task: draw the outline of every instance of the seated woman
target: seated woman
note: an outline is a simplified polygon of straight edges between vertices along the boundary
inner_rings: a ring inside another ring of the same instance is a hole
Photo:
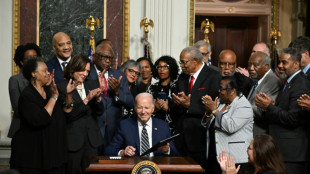
[[[156,68],[153,72],[153,77],[160,80],[156,83],[150,86],[147,91],[148,93],[152,94],[155,100],[155,117],[163,120],[167,122],[168,123],[172,133],[173,135],[175,132],[175,123],[177,114],[176,113],[178,109],[176,105],[172,99],[172,93],[177,93],[175,82],[177,80],[179,68],[175,59],[169,56],[161,56],[155,63],[155,68]]]
[[[216,160],[216,158],[222,150],[227,150],[229,154],[235,158],[237,164],[247,163],[248,159],[246,149],[249,145],[253,137],[253,113],[251,105],[245,97],[240,91],[242,91],[242,84],[240,83],[238,74],[235,75],[222,77],[220,84],[219,94],[220,104],[218,104],[218,97],[213,101],[211,97],[208,95],[201,97],[206,109],[206,114],[202,121],[202,125],[207,128],[207,147],[206,151],[207,161],[207,172],[215,174],[217,173],[221,173],[221,169]]]
[[[59,100],[57,101],[59,94],[54,79],[54,75],[49,73],[46,64],[41,60],[35,58],[27,61],[22,68],[23,76],[29,81],[29,85],[23,90],[19,98],[18,109],[20,120],[20,129],[15,134],[11,144],[12,149],[11,153],[10,166],[12,169],[16,169],[23,174],[30,174],[61,173],[65,173],[65,165],[67,161],[67,155],[66,118],[63,111],[62,104]],[[49,87],[48,84],[52,84]]]
[[[104,87],[104,82],[99,78],[103,76],[98,74],[99,81],[101,85],[100,88],[97,82],[92,80],[87,79],[90,69],[90,60],[85,56],[81,54],[76,54],[69,62],[64,71],[64,75],[67,80],[58,84],[58,87],[60,95],[60,100],[63,103],[64,111],[68,114],[67,119],[67,130],[69,158],[68,162],[67,171],[68,174],[74,174],[82,172],[85,172],[86,167],[83,160],[98,154],[98,147],[103,144],[103,139],[95,117],[99,116],[103,113],[104,109],[102,101],[102,94]]]
[[[137,62],[133,60],[128,60],[121,66],[120,70],[125,73],[127,79],[129,83],[129,88],[134,99],[138,94],[146,91],[146,86],[145,84],[141,82],[142,78],[141,73],[142,69],[140,63]],[[124,106],[122,110],[123,114],[123,118],[131,118],[133,115],[133,108],[124,108]]]
[[[22,73],[18,74],[10,77],[9,82],[9,92],[12,109],[14,113],[10,127],[8,134],[8,137],[13,138],[15,132],[19,129],[20,125],[20,120],[18,116],[18,100],[23,89],[29,84],[27,79],[25,79]],[[41,57],[41,55],[40,48],[34,43],[28,43],[25,45],[19,45],[15,51],[14,60],[15,63],[20,69],[21,70],[25,62],[29,59],[35,58],[37,57]]]
[[[275,140],[269,135],[256,135],[251,142],[247,150],[249,164],[243,168],[241,170],[239,173],[244,174],[242,173],[261,174],[286,174],[285,166],[282,158],[277,144]],[[219,164],[221,168],[223,174],[237,174],[240,168],[240,166],[236,167],[234,160],[232,156],[227,157],[226,151],[222,151],[217,158]]]

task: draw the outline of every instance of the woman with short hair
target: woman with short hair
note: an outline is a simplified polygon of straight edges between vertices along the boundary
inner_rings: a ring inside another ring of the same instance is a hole
[[[19,98],[18,109],[20,120],[20,129],[15,134],[11,145],[12,149],[11,154],[10,165],[12,169],[17,169],[22,174],[65,174],[65,165],[67,161],[67,154],[66,119],[63,111],[62,104],[58,99],[59,94],[52,75],[48,71],[46,64],[40,59],[35,58],[29,60],[24,64],[22,69],[23,75],[29,82],[29,84],[22,92]]]

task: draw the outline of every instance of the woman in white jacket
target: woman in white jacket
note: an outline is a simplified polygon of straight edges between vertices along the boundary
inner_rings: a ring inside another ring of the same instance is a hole
[[[207,141],[206,153],[207,161],[207,173],[213,173],[211,174],[221,173],[221,169],[217,162],[216,157],[222,150],[226,150],[229,155],[234,157],[236,164],[244,164],[248,162],[248,156],[246,152],[248,146],[253,138],[253,113],[251,105],[241,91],[243,91],[241,81],[242,76],[237,73],[235,75],[223,77],[220,83],[219,95],[220,103],[218,101],[218,97],[214,100],[208,95],[202,97],[202,101],[204,104],[207,112],[202,120],[202,125],[206,127]]]

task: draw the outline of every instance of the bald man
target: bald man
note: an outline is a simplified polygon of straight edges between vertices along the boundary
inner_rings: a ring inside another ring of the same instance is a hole
[[[67,64],[70,61],[73,50],[72,42],[70,38],[66,33],[62,32],[57,32],[53,37],[52,46],[53,44],[53,49],[56,55],[46,62],[49,72],[53,72],[51,71],[55,70],[55,76],[54,78],[56,83],[62,82],[64,80],[63,71],[64,68]]]
[[[234,74],[235,73],[236,65],[236,55],[233,51],[229,49],[225,49],[220,52],[219,57],[218,66],[223,77],[224,76],[230,76]]]
[[[222,76],[231,76],[235,73],[239,73],[240,72],[236,72],[236,68],[237,64],[236,65],[237,57],[235,53],[235,52],[229,49],[225,49],[220,52],[218,64],[219,69]],[[243,89],[242,93],[247,97],[254,82],[253,80],[241,73],[244,76],[242,86],[243,84]]]

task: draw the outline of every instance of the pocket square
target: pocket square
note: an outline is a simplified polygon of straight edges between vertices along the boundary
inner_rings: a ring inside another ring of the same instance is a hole
[[[205,90],[207,88],[199,88],[196,90]]]

